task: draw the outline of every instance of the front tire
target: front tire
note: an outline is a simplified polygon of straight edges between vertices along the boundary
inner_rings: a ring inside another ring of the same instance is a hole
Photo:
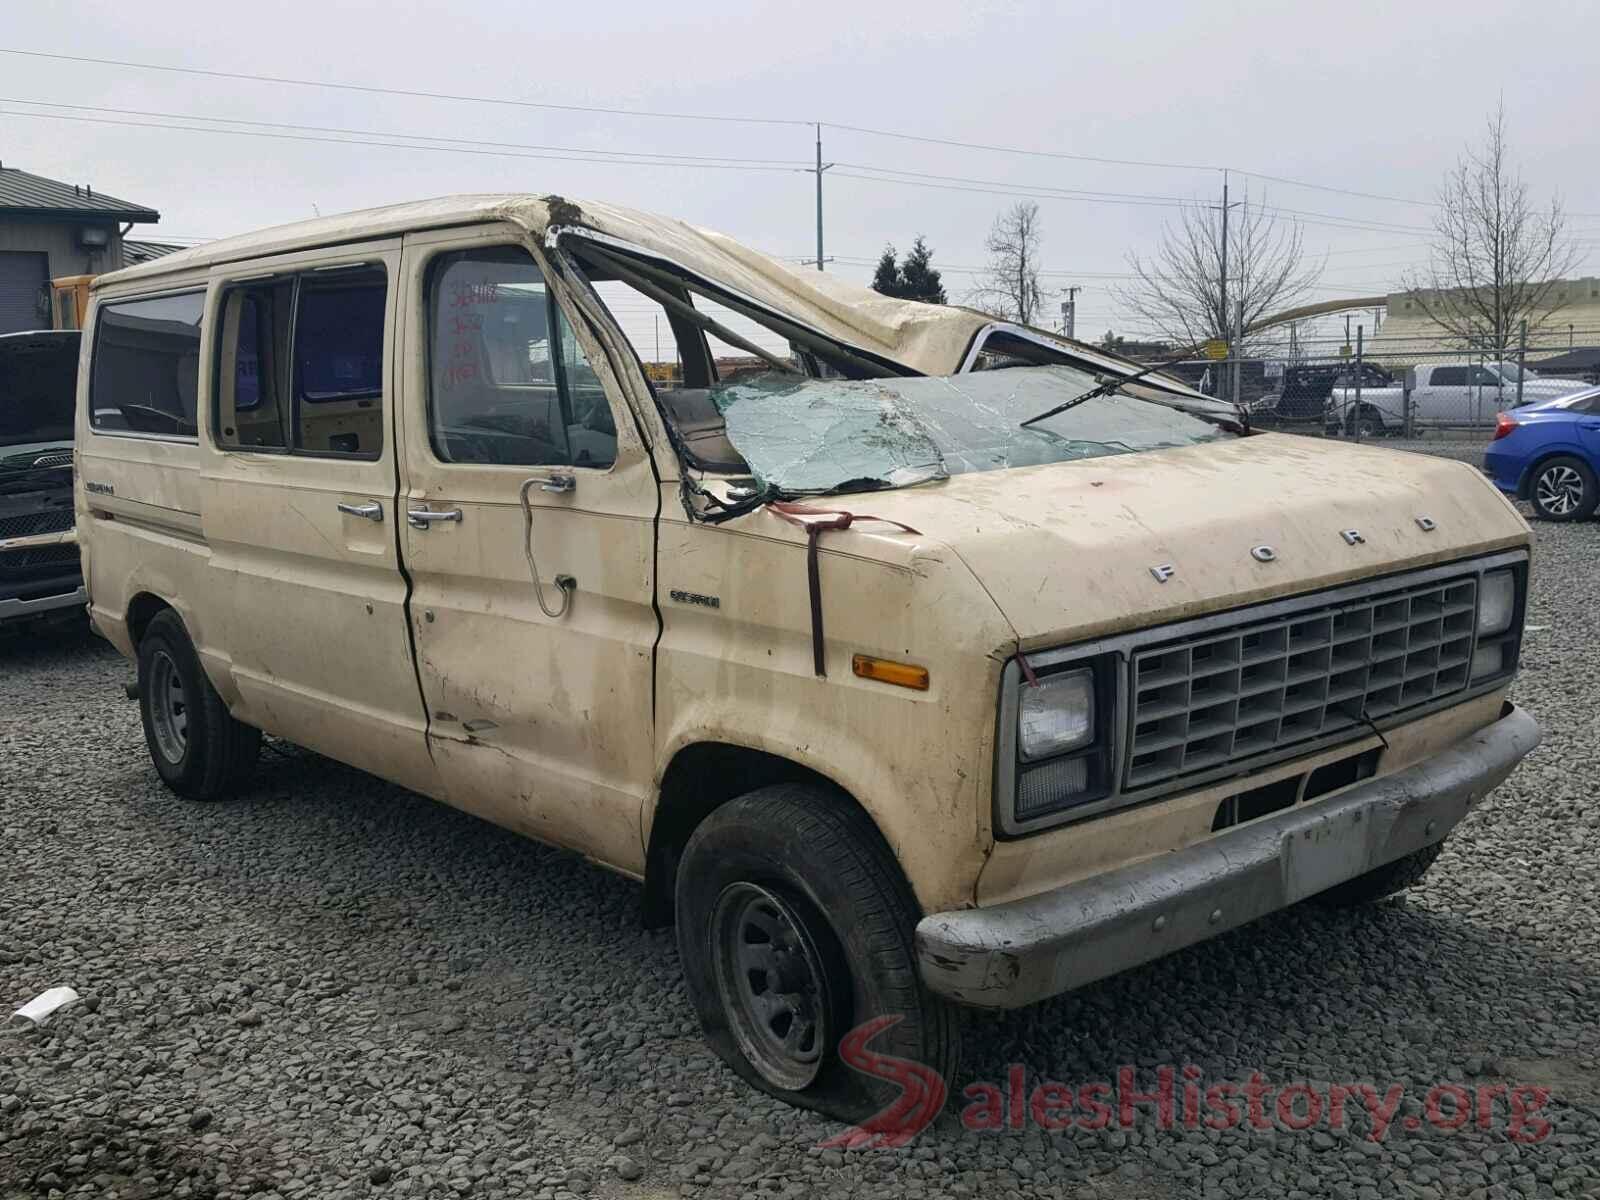
[[[1592,515],[1600,501],[1600,493],[1594,473],[1585,461],[1572,456],[1559,456],[1538,464],[1529,482],[1528,495],[1534,511],[1541,519],[1558,522],[1583,520]]]
[[[748,1083],[787,1102],[856,1123],[899,1097],[897,1086],[853,1071],[839,1056],[839,1042],[849,1031],[878,1016],[900,1018],[871,1039],[871,1051],[906,1059],[936,1071],[948,1087],[959,1058],[959,1027],[954,1008],[922,986],[914,955],[913,930],[920,913],[891,853],[873,823],[844,797],[816,785],[784,784],[761,789],[729,802],[709,815],[689,839],[676,877],[677,937],[687,990],[709,1044]]]
[[[260,732],[234,719],[202,670],[195,650],[179,616],[169,608],[153,617],[138,645],[138,674],[141,715],[150,756],[159,775],[171,790],[189,799],[209,801],[233,794],[247,776],[259,753]]]

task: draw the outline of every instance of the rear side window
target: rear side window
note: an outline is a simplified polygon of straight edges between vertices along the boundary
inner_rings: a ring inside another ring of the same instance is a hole
[[[364,264],[345,269],[282,276],[227,288],[223,296],[216,359],[216,439],[221,448],[377,459],[383,448],[384,338],[388,278],[382,266]]]
[[[90,386],[90,423],[95,430],[136,434],[193,437],[197,435],[196,414],[204,291],[183,293],[100,305],[97,316]]]
[[[1467,381],[1467,371],[1465,367],[1438,367],[1433,372],[1430,381],[1433,386],[1465,386]]]

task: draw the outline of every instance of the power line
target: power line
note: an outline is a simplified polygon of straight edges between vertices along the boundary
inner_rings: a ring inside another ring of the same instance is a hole
[[[151,63],[0,47],[0,53],[31,58],[226,79],[435,100],[623,116],[729,123],[811,126],[813,122],[773,118],[670,112],[558,103],[403,89],[336,81],[316,80]]]
[[[679,167],[789,173],[799,168],[695,161],[628,159],[505,150],[476,149],[470,147],[321,136],[261,130],[227,129],[149,121],[132,121],[58,113],[39,113],[0,109],[0,116],[97,124],[140,129],[164,129],[226,136],[247,137],[352,146],[360,146],[481,156],[619,165]]]
[[[584,105],[379,86],[338,80],[321,80],[2,47],[0,54],[44,60],[270,84],[432,100],[641,118],[792,127],[814,127],[818,121],[787,118],[680,112],[596,105]],[[1153,169],[1193,171],[1222,171],[1225,165],[1090,155],[984,143],[834,122],[821,122],[822,127],[867,136],[984,152],[1056,160]],[[1437,202],[1378,194],[1232,167],[1240,174],[1293,186],[1385,202],[1437,208]],[[1573,217],[1594,217],[1600,214],[1572,213]]]
[[[678,154],[665,152],[638,152],[506,142],[448,136],[262,121],[249,119],[121,108],[7,97],[0,97],[0,103],[16,104],[127,116],[250,126],[269,129],[334,134],[356,137],[394,138],[480,147],[613,157],[675,160],[699,163],[717,163],[804,168],[805,164],[790,160]]]

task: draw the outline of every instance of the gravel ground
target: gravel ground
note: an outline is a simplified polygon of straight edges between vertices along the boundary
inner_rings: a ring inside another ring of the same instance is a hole
[[[1600,657],[1600,523],[1539,527],[1531,625],[1517,698],[1546,723],[1546,743],[1456,834],[1425,883],[1405,898],[1360,911],[1292,910],[1150,966],[1019,1014],[967,1017],[962,1085],[1024,1067],[1028,1080],[1113,1081],[1120,1066],[1198,1065],[1207,1080],[1402,1082],[1413,1088],[1381,1143],[1358,1121],[1345,1130],[1163,1129],[972,1132],[961,1127],[959,1099],[908,1149],[842,1152],[815,1146],[839,1127],[752,1094],[704,1048],[685,1001],[671,934],[639,932],[635,885],[291,747],[266,755],[250,795],[215,807],[180,802],[162,789],[146,760],[135,706],[120,695],[129,667],[88,635],[0,643],[0,890],[0,1002],[13,1006],[48,986],[68,982],[86,997],[43,1029],[0,1030],[0,1194],[7,1196],[656,1196],[1491,1197],[1600,1195],[1600,720],[1593,698]],[[1416,1122],[1421,1094],[1438,1083],[1545,1085],[1550,1134],[1535,1145],[1510,1139],[1500,1104],[1495,1128],[1447,1133]]]

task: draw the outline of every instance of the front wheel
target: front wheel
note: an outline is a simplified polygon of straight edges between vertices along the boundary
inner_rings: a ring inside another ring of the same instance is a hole
[[[166,785],[183,797],[199,800],[215,800],[235,791],[256,760],[260,743],[260,732],[234,719],[201,668],[196,652],[179,616],[170,609],[155,615],[138,643],[138,672],[141,715],[152,762]]]
[[[748,1083],[785,1101],[856,1123],[902,1096],[908,1070],[936,1109],[955,1074],[959,1052],[959,1027],[953,1007],[924,988],[917,970],[912,933],[920,913],[889,849],[871,821],[845,798],[820,787],[788,783],[760,789],[719,807],[696,829],[684,851],[676,882],[677,938],[689,996],[709,1044]],[[875,1059],[874,1075],[861,1074],[840,1057],[840,1040],[875,1018],[889,1018],[870,1040],[870,1053],[850,1055],[858,1064]],[[910,1061],[896,1065],[878,1054]]]
[[[1559,456],[1540,464],[1535,470],[1529,486],[1529,498],[1536,515],[1545,520],[1563,522],[1585,519],[1594,512],[1600,497],[1594,473],[1583,460],[1570,456]]]

